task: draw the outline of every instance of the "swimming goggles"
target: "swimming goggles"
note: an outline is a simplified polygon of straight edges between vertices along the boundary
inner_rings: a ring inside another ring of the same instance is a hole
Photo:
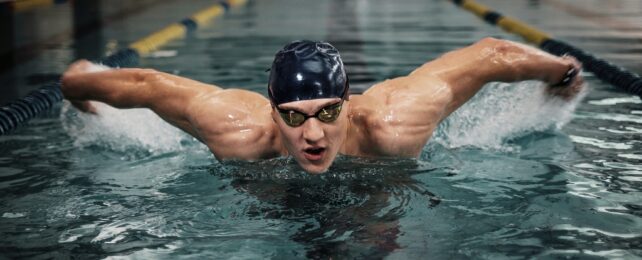
[[[312,116],[293,110],[286,110],[276,107],[281,117],[285,122],[288,125],[292,127],[297,127],[303,124],[307,119],[312,118],[316,118],[320,121],[325,123],[329,123],[335,121],[339,117],[343,103],[343,99],[341,102],[333,104],[327,106],[322,108],[313,115]]]

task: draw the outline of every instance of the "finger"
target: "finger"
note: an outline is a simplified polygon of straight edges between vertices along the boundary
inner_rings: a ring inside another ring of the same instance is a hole
[[[583,64],[578,60],[574,57],[572,57],[572,61],[575,68],[579,71],[581,71],[583,67]]]
[[[88,101],[71,101],[72,105],[82,112],[93,114],[97,114],[96,108]]]
[[[96,108],[91,102],[87,101],[86,103],[87,113],[93,114],[94,115],[98,115]]]
[[[573,56],[568,54],[564,54],[561,58],[565,60],[570,62],[569,66],[570,65],[571,65],[575,68],[579,70],[577,71],[581,70],[582,66],[582,63]]]

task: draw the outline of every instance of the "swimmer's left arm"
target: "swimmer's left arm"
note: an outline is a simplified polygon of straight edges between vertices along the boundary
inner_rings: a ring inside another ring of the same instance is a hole
[[[493,81],[506,82],[512,82],[526,80],[540,80],[552,85],[562,82],[570,69],[581,70],[581,64],[572,57],[558,57],[526,45],[509,41],[490,38],[486,38],[468,47],[450,52],[435,60],[425,64],[411,73],[409,77],[424,75],[434,76],[446,82],[452,93],[452,99],[449,103],[445,117],[462,105],[478,92],[485,84]],[[571,80],[565,87],[549,88],[549,93],[569,99],[581,90],[582,78],[578,75]]]
[[[370,88],[360,97],[354,98],[354,110],[359,112],[352,118],[355,123],[364,125],[367,130],[367,144],[374,144],[367,147],[370,152],[377,155],[406,156],[417,156],[440,122],[475,95],[486,83],[494,81],[510,82],[530,79],[541,80],[550,84],[561,82],[571,68],[581,69],[579,63],[571,58],[560,58],[521,44],[490,38],[486,38],[468,47],[448,53],[437,59],[425,64],[407,76],[384,81]],[[565,97],[570,97],[580,90],[581,77],[577,77],[568,85],[548,92]]]

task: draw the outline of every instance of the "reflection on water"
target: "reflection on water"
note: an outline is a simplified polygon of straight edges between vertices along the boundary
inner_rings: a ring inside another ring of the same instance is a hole
[[[241,163],[237,166],[214,167],[209,171],[214,175],[223,175],[232,177],[230,185],[237,190],[251,195],[257,199],[258,203],[248,206],[245,213],[251,218],[284,220],[298,224],[296,230],[290,237],[293,241],[303,244],[306,249],[305,257],[317,259],[352,257],[379,258],[401,247],[396,241],[400,233],[399,220],[409,208],[410,201],[417,196],[424,200],[425,207],[433,207],[439,204],[440,199],[426,189],[416,180],[412,178],[411,174],[431,172],[430,168],[418,166],[416,160],[370,160],[354,158],[339,158],[327,174],[313,176],[297,171],[286,170],[298,166],[291,160],[276,159],[254,164]],[[276,173],[269,169],[280,169]]]

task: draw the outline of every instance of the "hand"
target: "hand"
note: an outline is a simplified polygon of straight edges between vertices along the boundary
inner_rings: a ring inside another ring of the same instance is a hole
[[[94,66],[95,64],[87,60],[83,59],[75,61],[71,64],[63,74],[63,78],[65,76],[77,75],[75,74],[85,73],[90,71],[90,67]]]
[[[71,104],[79,110],[83,112],[92,114],[97,115],[98,115],[97,111],[94,105],[89,101],[71,101],[70,99]]]
[[[87,60],[82,59],[74,62],[67,69],[63,74],[63,78],[67,78],[71,76],[89,72],[93,69],[90,68],[96,65]],[[73,100],[69,98],[69,94],[64,92],[66,92],[65,86],[63,83],[62,89],[64,94],[66,98],[70,100],[71,104],[78,109],[83,112],[94,114],[97,114],[96,108],[87,100]]]
[[[561,57],[562,62],[566,63],[569,70],[574,69],[577,73],[569,82],[563,85],[549,85],[547,88],[547,94],[560,97],[566,100],[570,100],[580,93],[584,86],[584,81],[581,75],[581,71],[582,67],[581,63],[573,57],[569,55],[565,55]],[[564,77],[567,76],[565,72]],[[558,82],[562,81],[561,78]]]

